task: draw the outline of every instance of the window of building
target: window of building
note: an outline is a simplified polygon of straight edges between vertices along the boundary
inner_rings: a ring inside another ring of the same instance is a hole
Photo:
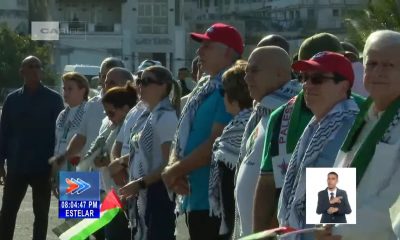
[[[137,30],[139,34],[168,34],[168,0],[140,0],[138,8],[138,30]]]
[[[332,14],[334,17],[338,17],[339,15],[339,9],[334,9],[332,10]]]

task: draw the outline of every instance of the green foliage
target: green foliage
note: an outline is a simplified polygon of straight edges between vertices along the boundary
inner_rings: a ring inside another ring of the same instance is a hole
[[[11,30],[4,24],[0,24],[0,89],[7,88],[17,88],[22,85],[23,81],[19,73],[19,70],[21,62],[24,58],[30,55],[36,56],[42,61],[44,68],[43,82],[47,85],[54,85],[56,74],[52,71],[48,65],[51,58],[51,45],[36,41],[31,40],[29,36],[18,35],[18,34]]]
[[[389,29],[391,30],[400,31],[400,9],[397,0],[369,0],[368,4],[366,8],[362,10],[350,10],[347,12],[345,21],[346,23],[349,41],[353,43],[358,49],[363,49],[364,44],[368,36],[373,32],[377,30]]]

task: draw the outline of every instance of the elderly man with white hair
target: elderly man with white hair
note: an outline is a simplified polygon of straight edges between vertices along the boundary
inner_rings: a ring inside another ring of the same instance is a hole
[[[364,79],[364,84],[370,96],[362,108],[339,153],[335,163],[335,167],[355,167],[357,171],[357,225],[340,225],[333,228],[331,235],[328,230],[321,239],[349,239],[356,240],[383,239],[387,240],[397,239],[391,225],[389,209],[396,200],[400,192],[400,140],[400,33],[387,30],[373,32],[368,38],[364,50],[364,64],[365,68]]]

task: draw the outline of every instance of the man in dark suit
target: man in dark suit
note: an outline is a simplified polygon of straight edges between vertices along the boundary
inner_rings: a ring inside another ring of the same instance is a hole
[[[335,172],[330,172],[327,179],[328,185],[326,189],[319,192],[318,197],[317,214],[322,214],[320,223],[347,223],[346,219],[345,214],[350,214],[352,210],[351,209],[348,200],[346,191],[337,188],[336,185],[338,181],[338,174]]]

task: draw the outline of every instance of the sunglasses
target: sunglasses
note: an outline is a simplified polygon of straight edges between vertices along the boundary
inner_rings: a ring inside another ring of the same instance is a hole
[[[154,84],[160,85],[164,84],[163,82],[159,81],[158,81],[149,77],[141,77],[136,80],[136,85],[149,86],[147,85]]]
[[[320,85],[328,81],[325,80],[335,80],[335,77],[329,76],[324,75],[320,74],[310,76],[310,75],[301,74],[299,75],[298,76],[298,80],[299,82],[304,84],[305,82],[309,81],[314,85]]]

